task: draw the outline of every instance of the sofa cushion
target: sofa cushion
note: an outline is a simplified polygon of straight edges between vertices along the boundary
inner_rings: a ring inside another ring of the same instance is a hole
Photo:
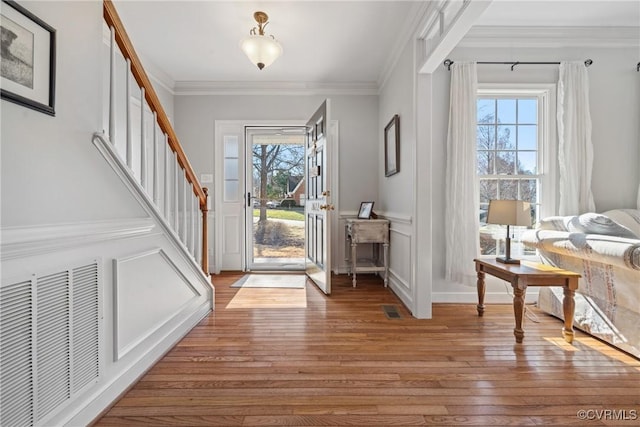
[[[570,232],[579,232],[587,234],[596,234],[634,239],[638,238],[635,233],[628,228],[620,224],[603,214],[593,213],[586,213],[581,215],[574,217],[568,222],[567,227]]]
[[[640,210],[636,209],[615,209],[602,213],[617,223],[625,227],[635,234],[635,238],[640,238]]]

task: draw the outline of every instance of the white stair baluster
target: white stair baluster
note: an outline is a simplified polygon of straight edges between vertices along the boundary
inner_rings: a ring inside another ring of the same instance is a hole
[[[141,96],[140,100],[141,104],[141,116],[140,125],[141,129],[140,136],[141,142],[140,162],[141,166],[140,173],[140,184],[149,195],[149,192],[147,186],[147,155],[146,138],[145,119],[144,115],[145,111],[145,90],[143,86],[141,89]]]
[[[115,31],[114,27],[110,27],[110,47],[109,92],[109,116],[108,120],[109,132],[109,139],[111,144],[115,145],[116,127],[115,121],[116,107],[115,95],[116,91],[116,82],[115,78],[116,72],[116,52]]]
[[[191,199],[190,225],[190,240],[189,238],[190,243],[189,248],[192,255],[195,260],[195,237],[196,233],[195,229],[196,225],[196,214],[197,210],[196,205],[196,196],[193,191],[193,187],[191,187],[190,195]]]
[[[196,204],[195,217],[196,221],[195,244],[195,255],[196,261],[200,266],[202,260],[201,256],[202,240],[201,213],[199,199],[196,195]]]
[[[155,111],[153,114],[153,135],[152,133],[153,141],[153,171],[152,169],[153,176],[152,189],[153,199],[154,203],[158,209],[160,209],[159,202],[159,157],[157,135],[157,115]]]
[[[174,152],[174,213],[174,229],[175,233],[179,236],[179,176],[180,166],[178,162],[177,152]]]
[[[131,63],[130,59],[126,59],[126,72],[127,70],[126,79],[126,162],[128,167],[132,170],[132,159],[133,155],[132,138],[131,111]]]
[[[182,204],[183,210],[182,215],[182,221],[181,238],[186,247],[188,247],[188,243],[187,239],[188,235],[187,230],[188,206],[187,201],[187,185],[188,181],[187,179],[186,170],[184,170],[183,178],[182,183]]]
[[[171,182],[171,178],[170,159],[171,151],[168,140],[168,136],[165,132],[164,137],[164,189],[163,193],[164,201],[164,216],[166,221],[170,223],[171,200],[170,195]]]

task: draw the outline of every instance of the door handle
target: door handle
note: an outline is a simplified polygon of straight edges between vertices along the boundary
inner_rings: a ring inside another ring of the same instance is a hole
[[[329,204],[323,204],[322,206],[321,204],[319,208],[322,210],[333,210],[336,208],[333,205]]]

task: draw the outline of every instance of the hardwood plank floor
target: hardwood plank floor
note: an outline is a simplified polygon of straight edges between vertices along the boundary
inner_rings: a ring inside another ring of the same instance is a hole
[[[118,425],[295,426],[494,425],[640,425],[640,361],[578,331],[573,346],[561,339],[562,322],[528,306],[540,322],[525,321],[525,343],[516,345],[513,334],[514,318],[511,305],[487,305],[483,318],[477,317],[475,305],[435,304],[431,320],[414,320],[391,291],[384,288],[379,278],[360,274],[355,290],[347,276],[335,276],[332,296],[326,297],[311,284],[306,285],[306,308],[229,308],[239,289],[230,287],[242,274],[225,274],[213,277],[216,288],[216,310],[186,336],[95,424],[101,426]],[[387,318],[381,305],[396,305],[401,319]],[[579,418],[579,411],[586,411],[587,420]]]

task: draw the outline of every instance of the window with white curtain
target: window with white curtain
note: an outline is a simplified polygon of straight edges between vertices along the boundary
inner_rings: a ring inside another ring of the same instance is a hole
[[[552,99],[555,85],[479,85],[477,104],[477,174],[479,182],[480,255],[504,255],[504,239],[506,235],[506,226],[486,223],[489,200],[494,199],[512,199],[523,200],[531,204],[531,219],[532,225],[543,217],[553,215],[555,211],[555,165],[557,157],[555,153],[555,117]],[[511,255],[522,257],[535,254],[535,250],[522,246],[519,238],[526,227],[510,227],[512,234]]]

